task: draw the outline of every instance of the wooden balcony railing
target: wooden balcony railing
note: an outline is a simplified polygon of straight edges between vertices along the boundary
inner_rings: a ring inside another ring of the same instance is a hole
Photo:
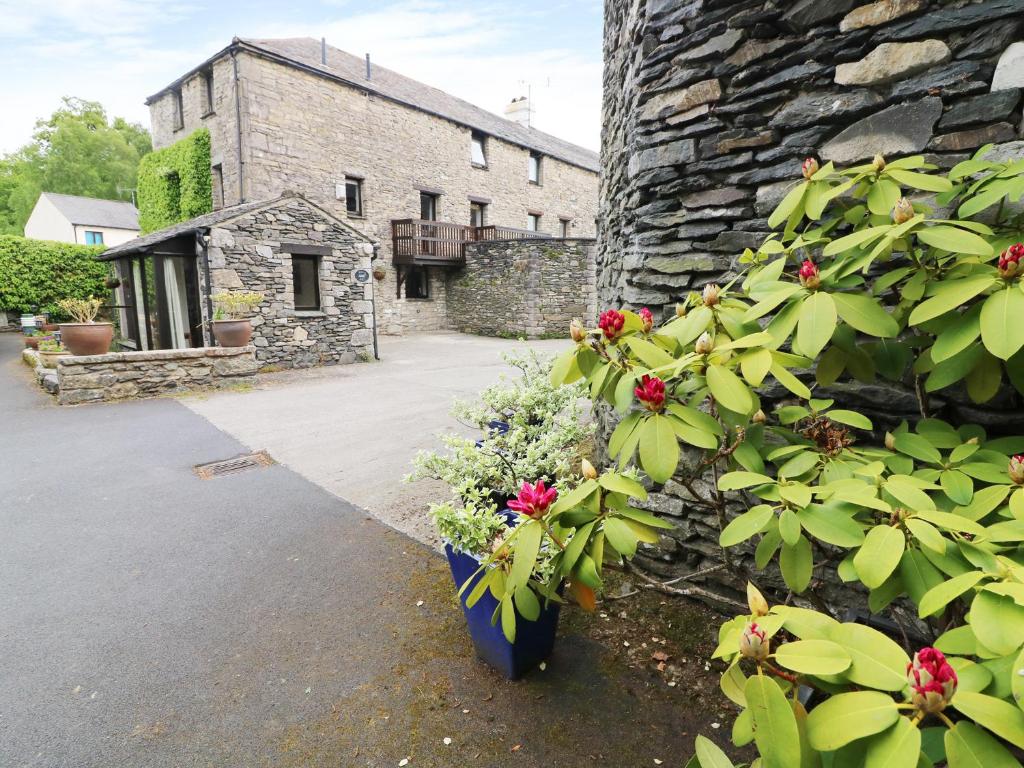
[[[552,235],[533,231],[492,225],[477,227],[443,222],[413,219],[392,220],[393,262],[398,265],[459,266],[465,264],[465,247],[468,242],[511,239],[548,238]]]

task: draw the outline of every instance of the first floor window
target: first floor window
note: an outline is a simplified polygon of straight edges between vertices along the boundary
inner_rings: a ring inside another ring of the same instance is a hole
[[[173,130],[181,130],[184,126],[184,115],[183,94],[180,87],[172,91],[173,101]]]
[[[99,231],[85,231],[85,241],[87,245],[104,245],[104,240],[103,233]]]
[[[486,138],[484,134],[474,131],[471,135],[471,161],[474,166],[487,167],[486,150]]]
[[[540,184],[541,180],[541,157],[539,153],[530,152],[528,160],[528,182],[535,184]]]
[[[204,116],[213,113],[215,104],[214,93],[214,87],[213,70],[212,67],[202,72],[203,102]]]
[[[485,224],[485,211],[486,205],[478,202],[471,202],[470,207],[470,226],[475,227],[483,227]]]
[[[345,188],[346,210],[350,215],[359,216],[363,216],[363,205],[362,180],[354,177],[346,177],[345,182]]]
[[[429,276],[426,267],[411,267],[407,272],[404,283],[405,289],[405,298],[412,299],[425,299],[429,298]]]
[[[540,221],[541,217],[540,214],[532,213],[528,213],[527,220],[527,230],[536,232],[540,230]]]
[[[560,218],[559,222],[560,230],[560,238],[569,238],[570,236],[571,219]]]
[[[307,255],[292,255],[294,304],[297,311],[315,311],[320,309],[320,295],[318,271],[319,262],[318,257]]]

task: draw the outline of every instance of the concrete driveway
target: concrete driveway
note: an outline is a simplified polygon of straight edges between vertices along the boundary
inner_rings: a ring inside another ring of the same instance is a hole
[[[472,399],[480,390],[512,372],[502,359],[503,353],[533,350],[544,356],[552,356],[572,344],[567,339],[524,342],[456,334],[436,334],[381,338],[380,362],[295,371],[261,376],[257,391],[221,393],[202,398],[185,398],[182,403],[252,449],[267,449],[277,460],[328,491],[367,510],[391,526],[421,541],[435,543],[434,530],[424,514],[428,503],[447,499],[447,489],[439,482],[402,483],[418,450],[439,447],[438,435],[444,432],[474,433],[450,417],[449,411],[454,398]]]

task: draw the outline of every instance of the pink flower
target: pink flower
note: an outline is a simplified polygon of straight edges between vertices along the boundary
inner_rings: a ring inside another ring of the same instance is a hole
[[[740,653],[745,657],[754,659],[758,661],[764,661],[768,656],[770,652],[770,643],[765,631],[759,627],[755,621],[747,625],[740,637],[739,645]]]
[[[949,702],[957,689],[958,679],[955,671],[945,658],[942,652],[933,647],[926,647],[915,653],[913,660],[907,667],[907,676],[912,703],[920,710],[927,713],[935,713],[941,711]]]
[[[553,487],[549,489],[545,488],[544,480],[540,480],[533,486],[524,481],[516,499],[508,501],[508,508],[534,519],[539,519],[544,516],[550,506],[557,497],[557,490]]]
[[[645,333],[650,331],[653,326],[653,315],[650,309],[646,307],[639,310],[638,314],[643,323],[643,328]]]
[[[647,410],[654,412],[659,412],[664,409],[665,395],[665,383],[659,378],[648,374],[644,374],[641,379],[639,386],[635,387],[634,394]]]
[[[802,164],[802,174],[806,179],[810,179],[816,173],[817,173],[820,167],[818,161],[812,157],[807,157]]]
[[[1024,255],[1024,243],[1017,243],[1004,250],[1001,254],[998,263],[998,268],[1001,276],[1005,279],[1009,279],[1017,275],[1020,268],[1020,262]]]
[[[802,285],[810,289],[817,289],[820,285],[820,275],[818,267],[813,261],[808,259],[803,262],[798,272],[799,279]]]
[[[621,313],[612,309],[604,311],[600,316],[598,326],[603,332],[605,336],[608,340],[614,340],[621,332],[625,322],[625,316]]]

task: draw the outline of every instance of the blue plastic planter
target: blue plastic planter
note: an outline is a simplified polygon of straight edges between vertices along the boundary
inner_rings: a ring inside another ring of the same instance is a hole
[[[487,438],[497,435],[501,435],[507,433],[511,426],[506,422],[495,420],[488,422],[485,437],[475,441],[476,448],[482,448],[484,443]]]
[[[499,603],[488,590],[470,609],[465,601],[473,587],[469,586],[460,599],[471,637],[478,656],[509,679],[517,680],[551,655],[555,639],[559,614],[559,605],[552,602],[535,622],[521,618],[517,621],[516,642],[509,643],[502,632],[500,621],[495,625],[491,625],[491,618]],[[457,590],[467,581],[471,579],[479,567],[480,561],[470,555],[455,552],[447,543],[445,549]]]

